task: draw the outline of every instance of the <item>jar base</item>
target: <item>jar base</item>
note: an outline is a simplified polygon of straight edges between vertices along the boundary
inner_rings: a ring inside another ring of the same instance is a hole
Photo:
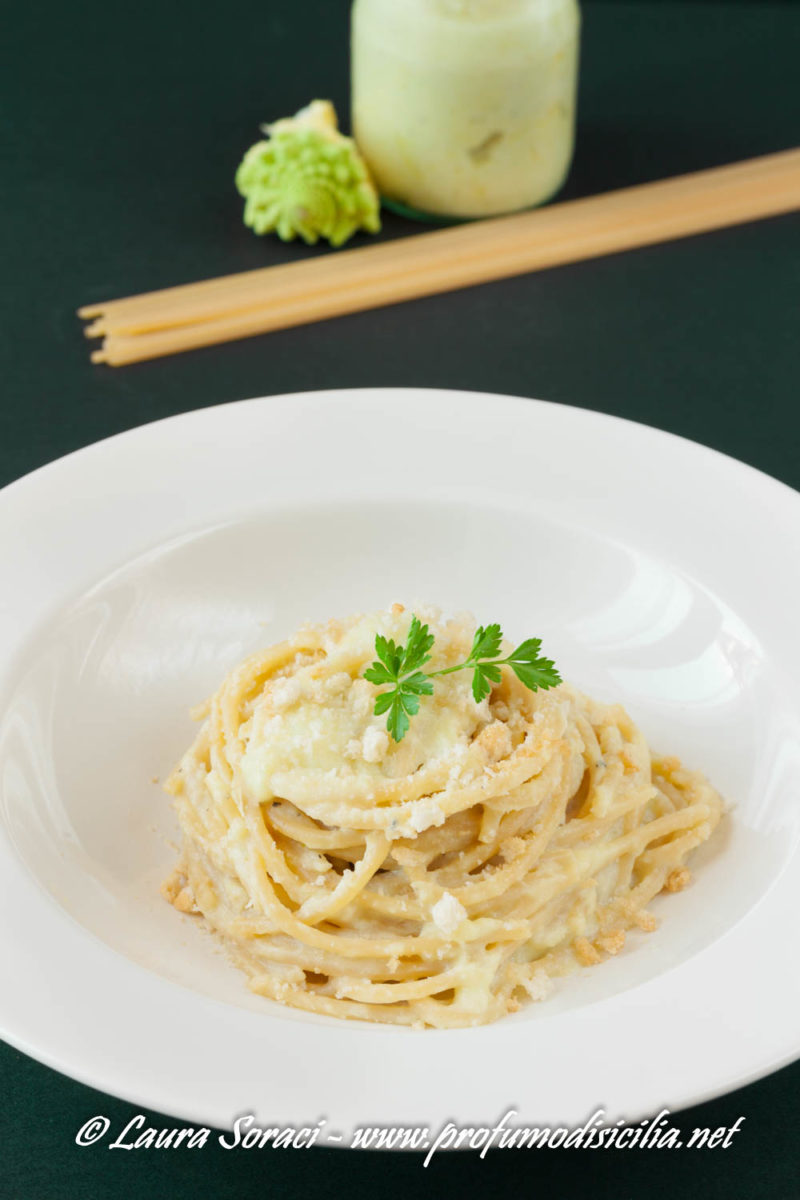
[[[517,213],[535,210],[549,204],[560,192],[566,183],[566,175],[549,194],[536,203],[523,208],[494,213],[490,213],[480,216],[460,216],[428,212],[414,207],[382,194],[380,200],[382,207],[398,216],[421,223],[443,227],[513,215]]]
[[[431,213],[420,210],[388,197],[381,195],[380,200],[382,207],[399,216],[416,222],[441,226],[450,226],[475,220],[480,218],[450,216],[442,214]]]

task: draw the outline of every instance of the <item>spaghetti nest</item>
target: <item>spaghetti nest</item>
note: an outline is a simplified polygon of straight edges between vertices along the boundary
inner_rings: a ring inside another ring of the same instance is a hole
[[[534,694],[508,671],[481,704],[473,700],[467,671],[438,679],[401,743],[392,742],[373,711],[377,689],[363,678],[378,633],[402,641],[410,619],[397,604],[390,611],[303,629],[293,638],[245,660],[196,715],[204,722],[196,739],[168,782],[183,833],[182,859],[164,891],[182,912],[200,912],[247,974],[252,990],[283,1003],[326,1015],[431,1027],[468,1026],[488,1022],[546,995],[552,978],[620,951],[628,929],[656,927],[646,906],[661,890],[675,891],[688,882],[685,857],[711,834],[721,814],[721,799],[700,774],[683,769],[677,759],[653,759],[642,735],[621,707],[598,704],[566,686]],[[475,627],[467,618],[447,621],[426,611],[435,639],[431,671],[464,661]]]

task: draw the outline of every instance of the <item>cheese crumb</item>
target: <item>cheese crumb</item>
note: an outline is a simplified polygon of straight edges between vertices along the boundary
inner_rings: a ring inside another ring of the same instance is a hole
[[[372,686],[365,680],[360,678],[353,681],[350,691],[350,700],[354,714],[357,719],[366,719],[372,710],[374,699]]]
[[[522,985],[532,1001],[539,1002],[544,1000],[551,994],[553,987],[553,982],[547,975],[545,971],[540,969],[535,971],[528,981],[523,981]]]
[[[273,685],[271,693],[272,708],[281,709],[289,707],[299,699],[302,693],[302,686],[300,680],[295,677],[291,677],[284,680],[280,679]]]
[[[346,672],[337,672],[324,681],[322,691],[323,700],[341,695],[347,691],[352,685],[352,680],[350,675]]]
[[[436,927],[446,936],[451,936],[467,916],[466,910],[456,897],[445,891],[430,912]]]
[[[479,746],[485,753],[490,764],[495,763],[509,755],[512,749],[511,735],[508,727],[499,721],[495,721],[483,728],[475,740],[475,744]]]
[[[441,826],[445,820],[444,814],[439,806],[429,801],[423,801],[415,804],[409,819],[408,823],[415,832],[421,833],[433,826]]]
[[[364,733],[362,741],[362,758],[368,763],[378,763],[383,759],[389,748],[389,736],[386,731],[370,726]]]

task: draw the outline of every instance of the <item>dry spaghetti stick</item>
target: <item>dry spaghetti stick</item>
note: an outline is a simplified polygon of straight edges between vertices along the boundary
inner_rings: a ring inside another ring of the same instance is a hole
[[[718,228],[761,217],[790,211],[800,206],[800,152],[795,152],[790,166],[784,161],[773,172],[740,174],[722,188],[717,177],[712,186],[683,194],[678,206],[668,183],[569,203],[547,210],[407,239],[407,258],[395,258],[391,272],[373,261],[380,246],[336,256],[338,286],[323,286],[307,262],[285,269],[293,285],[267,306],[176,329],[135,336],[109,335],[102,350],[92,354],[93,361],[121,365],[414,298]],[[361,256],[352,267],[351,257]]]
[[[290,297],[339,288],[344,271],[350,284],[370,278],[374,273],[393,274],[424,265],[433,256],[440,257],[457,246],[459,254],[470,257],[496,251],[502,240],[526,237],[535,230],[545,239],[570,233],[570,223],[588,218],[600,222],[609,211],[618,226],[626,224],[628,212],[635,216],[650,207],[653,219],[659,219],[659,205],[680,209],[695,205],[702,196],[710,198],[743,187],[756,190],[755,205],[783,180],[796,183],[800,151],[784,153],[571,202],[520,215],[481,222],[301,262],[257,270],[81,308],[80,316],[100,318],[85,331],[91,336],[109,333],[132,335],[181,326],[283,302]]]
[[[662,222],[671,218],[676,185],[686,186],[682,179],[579,201],[530,214],[427,235],[318,260],[269,269],[254,274],[260,276],[260,292],[254,293],[261,307],[269,297],[263,286],[270,278],[278,285],[272,298],[277,302],[293,294],[302,295],[315,287],[327,290],[332,280],[341,285],[343,267],[346,260],[348,277],[368,279],[377,267],[391,276],[397,269],[407,270],[450,251],[455,238],[463,250],[468,242],[477,244],[477,252],[497,249],[496,231],[489,226],[501,226],[505,235],[515,232],[513,226],[536,219],[535,230],[551,239],[568,214],[572,223],[590,208],[599,234],[601,218],[612,202],[615,225],[626,219],[626,210],[630,208],[634,217],[642,206],[642,193],[646,193],[651,220]],[[757,189],[754,202],[760,207],[762,190],[769,186],[772,191],[786,178],[791,186],[797,179],[796,155],[783,155],[770,160],[770,168],[754,176],[752,167],[746,173],[735,167],[704,174],[711,177],[703,191],[713,200],[725,177],[724,191],[732,200],[744,201],[747,211],[753,202],[753,188]],[[186,320],[215,315],[221,301],[216,297],[213,310],[180,313],[171,309],[170,321]],[[255,302],[234,289],[232,293],[237,306]],[[215,281],[206,284],[192,285],[187,292],[205,292]],[[140,298],[119,302],[125,312],[130,305],[137,306]],[[780,206],[783,202],[779,195],[771,198]],[[716,219],[727,221],[730,216],[723,214]],[[143,298],[151,306],[154,298]],[[678,213],[679,223],[685,214]],[[742,197],[742,187],[748,190]],[[608,250],[601,246],[597,252]]]

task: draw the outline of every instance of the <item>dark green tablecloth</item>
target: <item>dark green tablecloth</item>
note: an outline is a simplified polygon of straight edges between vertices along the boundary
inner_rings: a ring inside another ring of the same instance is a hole
[[[741,458],[799,487],[797,365],[800,229],[794,216],[122,370],[92,367],[73,312],[79,304],[317,253],[255,238],[243,228],[231,178],[240,154],[258,135],[259,122],[293,111],[314,95],[329,96],[346,112],[347,2],[307,0],[304,5],[241,0],[206,7],[179,0],[114,3],[110,5],[21,4],[5,14],[0,52],[3,101],[2,403],[0,407],[0,483],[104,436],[168,414],[259,394],[350,385],[425,385],[510,392],[619,414],[685,435]],[[4,1046],[0,1195],[6,1200],[60,1200],[75,1197],[254,1197],[412,1194],[421,1187],[456,1197],[471,1188],[551,1197],[798,1197],[800,1165],[795,1139],[799,1064],[725,1098],[680,1115],[683,1128],[746,1123],[725,1152],[498,1153],[482,1164],[473,1155],[439,1157],[425,1174],[417,1157],[336,1152],[229,1154],[214,1150],[118,1153],[77,1149],[73,1135],[87,1117],[104,1112],[120,1128],[137,1109],[77,1084]],[[800,141],[797,65],[800,43],[800,5],[669,3],[587,3],[577,159],[565,194],[579,195],[790,147]],[[386,217],[385,237],[416,232],[398,218]]]

